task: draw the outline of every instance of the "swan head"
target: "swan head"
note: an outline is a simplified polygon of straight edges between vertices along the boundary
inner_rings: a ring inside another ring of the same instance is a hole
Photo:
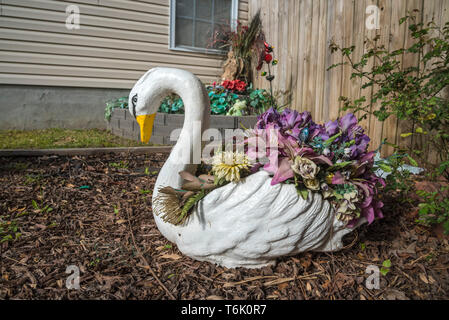
[[[135,118],[140,125],[141,141],[146,143],[150,140],[155,117],[161,102],[167,95],[174,93],[181,97],[184,102],[186,110],[186,122],[188,117],[190,122],[196,119],[202,119],[204,128],[209,127],[209,117],[210,111],[209,98],[205,88],[201,81],[192,73],[188,71],[174,68],[157,67],[150,70],[139,79],[132,89],[129,96],[129,111]],[[188,112],[188,106],[191,106]]]
[[[146,73],[134,86],[130,92],[128,104],[130,113],[134,116],[140,127],[141,142],[147,143],[151,138],[154,121],[161,102],[167,93],[166,87],[161,79],[157,79],[155,71],[159,68],[154,68]]]

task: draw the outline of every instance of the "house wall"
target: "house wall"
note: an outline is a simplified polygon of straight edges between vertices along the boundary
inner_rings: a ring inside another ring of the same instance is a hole
[[[129,89],[87,88],[80,87],[46,86],[4,85],[0,85],[0,129],[5,130],[26,130],[52,128],[65,128],[74,129],[97,128],[105,129],[107,124],[104,118],[105,101],[119,97],[128,95]]]
[[[352,71],[347,65],[327,71],[329,66],[343,61],[341,54],[332,54],[329,45],[334,42],[342,47],[357,46],[352,56],[352,61],[358,61],[367,48],[367,44],[377,36],[381,36],[376,45],[392,50],[411,45],[411,38],[406,23],[399,25],[398,20],[414,9],[420,10],[419,19],[425,22],[433,20],[440,26],[449,21],[449,0],[308,0],[249,0],[250,16],[260,8],[266,38],[275,48],[275,54],[280,63],[274,69],[275,79],[273,83],[274,91],[291,92],[291,107],[300,111],[309,110],[316,121],[321,122],[336,118],[344,112],[339,110],[343,103],[339,101],[340,95],[356,99],[364,95],[369,102],[373,93],[371,89],[364,90],[360,79],[350,79]],[[371,148],[376,149],[385,137],[390,142],[406,146],[418,143],[410,138],[405,139],[400,137],[401,132],[410,132],[410,124],[401,122],[392,116],[386,122],[379,122],[373,116],[361,122],[372,139]],[[367,16],[366,10],[369,5],[376,5],[380,10],[380,29],[368,30],[365,25]],[[255,80],[255,87],[269,88],[269,82],[257,73]],[[418,59],[404,55],[401,59],[406,67],[418,64]],[[384,155],[391,153],[393,148],[387,146],[383,148]],[[367,67],[372,66],[374,62],[370,60]],[[372,105],[370,109],[374,110],[378,105]]]
[[[86,97],[83,105],[86,110],[94,110],[90,113],[76,112],[80,118],[73,122],[52,121],[53,112],[43,113],[31,128],[46,127],[51,123],[60,126],[72,128],[82,125],[83,119],[92,126],[105,127],[102,114],[107,98],[123,96],[123,89],[130,89],[133,85],[148,69],[158,66],[174,67],[188,70],[199,76],[204,83],[211,83],[219,77],[222,71],[223,56],[218,55],[186,52],[169,50],[169,0],[142,0],[138,1],[118,0],[75,0],[71,1],[37,0],[0,0],[0,91],[2,95],[13,87],[15,94],[8,94],[9,100],[2,98],[0,128],[21,128],[25,125],[11,110],[23,102],[24,97],[33,97],[36,90],[56,92],[60,90],[68,100],[78,99],[79,90],[73,90],[73,96],[67,88],[83,88],[86,95],[107,92],[102,100]],[[67,30],[65,24],[67,18],[66,9],[67,5],[78,5],[80,12],[80,29]],[[23,111],[38,114],[47,101],[29,99]],[[239,0],[239,20],[247,21],[248,4],[247,0]],[[72,112],[68,106],[74,103],[63,103],[57,107],[62,112]],[[103,88],[108,90],[102,91],[90,90],[86,88]],[[22,85],[23,94],[18,93]]]

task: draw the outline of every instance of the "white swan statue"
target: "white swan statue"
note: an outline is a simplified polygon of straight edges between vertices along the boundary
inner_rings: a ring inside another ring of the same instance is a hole
[[[345,227],[344,223],[336,219],[332,205],[317,193],[309,192],[308,201],[299,196],[294,186],[286,184],[270,185],[271,177],[264,171],[259,171],[236,183],[230,183],[211,192],[198,203],[184,225],[174,225],[163,221],[153,204],[154,219],[161,233],[170,241],[176,244],[182,253],[197,260],[206,261],[230,268],[240,267],[257,268],[274,264],[278,257],[297,254],[306,251],[334,251],[342,248],[342,237],[353,230]],[[167,160],[161,169],[154,187],[153,203],[160,187],[170,186],[174,188],[180,188],[183,182],[178,172],[185,171],[195,174],[196,165],[178,163],[176,154],[183,148],[189,148],[193,152],[192,144],[195,138],[200,139],[201,131],[191,140],[194,129],[194,122],[201,121],[203,131],[209,127],[210,108],[209,101],[204,85],[195,75],[187,71],[173,68],[153,68],[143,75],[134,86],[130,94],[129,110],[136,118],[141,128],[141,137],[144,142],[149,140],[155,115],[163,98],[168,94],[175,93],[182,98],[185,108],[185,120],[177,142]],[[361,220],[357,226],[366,221]]]

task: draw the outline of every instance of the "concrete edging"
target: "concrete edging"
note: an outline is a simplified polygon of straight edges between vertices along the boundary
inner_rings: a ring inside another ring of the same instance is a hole
[[[163,147],[155,146],[150,146],[148,147],[122,147],[100,148],[83,148],[39,149],[4,149],[0,150],[0,157],[32,157],[54,155],[64,156],[85,155],[96,155],[112,153],[116,154],[123,153],[139,154],[158,153],[167,153],[171,152],[172,146],[161,146]]]
[[[152,135],[149,143],[165,145],[172,145],[177,141],[170,141],[170,133],[174,130],[183,126],[184,118],[184,114],[173,114],[157,113],[154,123]],[[128,109],[123,109],[117,108],[113,110],[110,121],[108,122],[107,129],[115,135],[133,140],[140,141],[140,128],[133,116],[129,113]],[[217,115],[211,115],[210,120],[210,127],[219,129],[223,134],[225,129],[239,129],[254,127],[257,121],[257,116],[244,116],[240,117]]]

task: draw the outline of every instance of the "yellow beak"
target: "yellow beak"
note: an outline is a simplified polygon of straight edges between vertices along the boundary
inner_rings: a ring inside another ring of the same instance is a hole
[[[140,132],[141,142],[146,143],[148,143],[151,137],[152,133],[153,125],[156,114],[152,114],[150,115],[140,115],[136,117],[136,119],[140,127]]]

